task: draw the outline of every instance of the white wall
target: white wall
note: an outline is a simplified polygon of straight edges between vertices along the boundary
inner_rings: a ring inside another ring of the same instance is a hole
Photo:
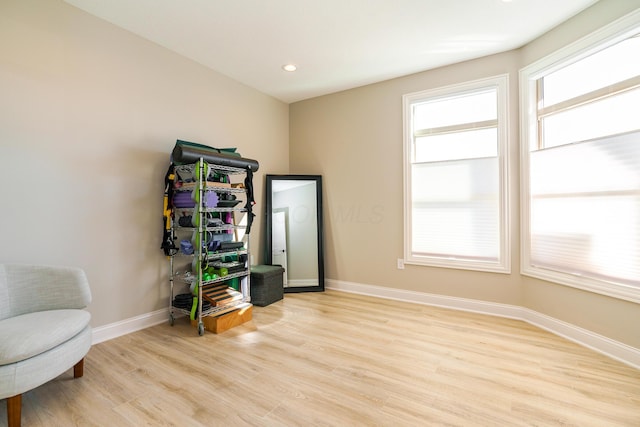
[[[243,156],[260,161],[260,171],[255,175],[256,215],[252,249],[256,263],[261,261],[263,186],[265,173],[288,173],[288,106],[119,28],[91,16],[59,0],[1,0],[0,5],[0,198],[0,262],[57,264],[79,266],[87,271],[94,299],[89,309],[94,328],[154,311],[168,306],[168,263],[161,250],[163,179],[176,138],[222,147],[235,146]]]
[[[312,183],[273,193],[273,208],[287,208],[288,233],[287,240],[287,280],[292,281],[314,281],[317,285],[318,273],[318,255],[317,222],[316,213],[317,209],[316,198],[316,183]],[[299,286],[294,283],[289,286]]]

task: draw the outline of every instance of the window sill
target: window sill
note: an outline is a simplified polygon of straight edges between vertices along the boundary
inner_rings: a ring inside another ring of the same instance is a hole
[[[404,264],[411,265],[456,269],[507,274],[511,274],[509,262],[505,260],[504,264],[498,262],[476,261],[448,258],[422,257],[417,257],[405,257]]]
[[[523,266],[520,274],[530,277],[543,280],[561,285],[567,286],[590,292],[599,294],[636,303],[640,303],[640,289],[632,286],[614,283],[598,280],[575,274],[562,273],[551,270],[529,266]]]

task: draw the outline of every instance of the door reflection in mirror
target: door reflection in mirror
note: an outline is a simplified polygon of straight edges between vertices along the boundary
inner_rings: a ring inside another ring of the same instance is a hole
[[[280,265],[284,268],[283,279],[283,283],[284,287],[288,287],[288,261],[289,254],[287,241],[288,239],[287,224],[288,208],[273,208],[272,227],[272,264]]]

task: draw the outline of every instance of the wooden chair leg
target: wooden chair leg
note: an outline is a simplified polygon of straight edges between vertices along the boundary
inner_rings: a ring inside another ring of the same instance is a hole
[[[83,376],[84,358],[82,359],[74,365],[74,378],[79,378]]]
[[[8,427],[21,427],[21,418],[22,396],[21,394],[15,396],[7,398],[7,407]],[[73,366],[74,374],[74,378],[79,378],[83,376],[84,358],[78,362]]]
[[[20,394],[15,396],[7,398],[7,407],[8,427],[20,427],[21,423],[21,407],[22,395]]]

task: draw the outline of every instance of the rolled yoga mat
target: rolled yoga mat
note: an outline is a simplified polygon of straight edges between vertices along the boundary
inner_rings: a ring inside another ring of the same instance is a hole
[[[260,164],[256,160],[240,157],[236,154],[226,153],[220,150],[199,145],[190,145],[180,144],[184,141],[179,140],[174,147],[172,154],[172,161],[176,164],[183,164],[194,163],[201,158],[208,163],[231,167],[246,169],[250,169],[254,172],[258,170]]]

